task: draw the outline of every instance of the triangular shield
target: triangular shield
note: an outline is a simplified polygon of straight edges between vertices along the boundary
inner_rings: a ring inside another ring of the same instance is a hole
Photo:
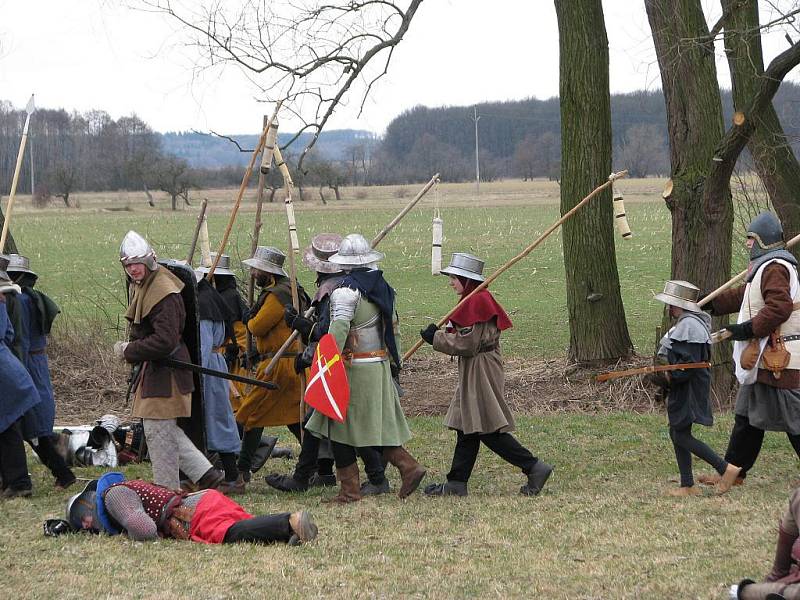
[[[306,403],[324,415],[338,422],[345,420],[349,403],[350,391],[343,359],[334,338],[331,334],[326,334],[320,340],[317,345],[304,398]]]

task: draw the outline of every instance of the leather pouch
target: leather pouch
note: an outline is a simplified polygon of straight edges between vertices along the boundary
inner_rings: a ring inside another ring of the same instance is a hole
[[[778,329],[771,334],[762,356],[765,368],[772,372],[775,378],[779,379],[782,371],[788,367],[790,361],[791,355],[786,348]]]
[[[740,363],[742,368],[748,371],[755,367],[759,357],[760,351],[760,339],[754,338],[749,342],[743,351],[740,358]]]

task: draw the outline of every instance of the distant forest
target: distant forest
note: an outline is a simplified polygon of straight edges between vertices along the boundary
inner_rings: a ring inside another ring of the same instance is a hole
[[[114,120],[106,113],[98,110],[81,113],[40,108],[32,119],[28,149],[33,155],[25,158],[17,191],[30,194],[32,165],[37,196],[43,199],[59,196],[68,206],[73,192],[124,189],[162,190],[171,196],[173,208],[195,188],[239,185],[248,154],[240,152],[231,141],[195,132],[158,134],[135,115]],[[341,186],[412,183],[425,181],[437,170],[445,181],[470,181],[475,175],[475,131],[472,106],[432,108],[417,106],[399,115],[389,124],[383,138],[364,130],[324,131],[300,173],[292,174],[302,189],[332,189],[337,196]],[[485,103],[477,105],[481,179],[560,177],[560,119],[558,98]],[[664,100],[660,90],[612,95],[612,120],[615,168],[625,167],[635,176],[661,175],[670,172]],[[0,102],[0,194],[9,190],[25,114],[7,102]],[[800,86],[785,81],[773,102],[792,145],[800,146]],[[284,152],[290,165],[309,139],[304,134]],[[232,135],[245,150],[255,146],[257,134]],[[730,91],[722,92],[726,122],[731,122],[732,106]],[[274,191],[281,186],[280,179],[273,173],[267,184]],[[285,145],[292,134],[282,133],[279,142]]]

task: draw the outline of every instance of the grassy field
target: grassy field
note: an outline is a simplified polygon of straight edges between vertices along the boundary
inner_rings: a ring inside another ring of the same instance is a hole
[[[519,438],[545,460],[556,464],[556,473],[542,496],[531,500],[516,494],[523,478],[484,449],[466,499],[380,498],[341,508],[318,504],[329,491],[279,496],[258,478],[241,502],[254,513],[310,507],[321,525],[320,540],[306,547],[213,547],[164,541],[146,544],[101,537],[43,538],[42,519],[61,514],[67,494],[54,492],[49,477],[33,458],[36,497],[0,503],[0,578],[5,596],[35,598],[103,596],[127,598],[230,598],[278,595],[291,598],[504,597],[606,599],[633,598],[725,598],[728,586],[745,576],[760,577],[769,569],[777,522],[796,476],[797,461],[784,437],[769,433],[758,468],[745,486],[720,499],[709,495],[680,502],[663,496],[678,476],[662,415],[620,413],[591,415],[557,413],[519,418]],[[25,197],[13,222],[13,235],[40,275],[41,286],[63,306],[65,323],[104,322],[108,339],[118,337],[124,300],[118,245],[126,230],[135,229],[152,240],[160,256],[185,258],[198,208],[175,211],[148,208],[142,195],[123,193],[79,195],[81,209],[31,209]],[[444,253],[467,250],[486,258],[489,273],[533,240],[558,217],[558,186],[553,182],[484,184],[478,199],[470,185],[443,185],[439,197],[445,232]],[[623,182],[634,239],[616,242],[622,291],[630,332],[641,354],[649,354],[663,307],[652,299],[670,273],[670,220],[660,196],[663,180],[634,180]],[[504,352],[518,360],[563,357],[569,341],[560,237],[556,234],[491,288],[512,316],[515,327],[504,335]],[[421,327],[445,313],[455,300],[444,278],[429,275],[433,193],[379,247],[387,256],[382,268],[398,291],[404,346],[414,342]],[[416,192],[419,186],[346,190],[343,203],[296,202],[301,244],[320,231],[377,233]],[[414,435],[409,448],[430,468],[428,482],[440,480],[448,468],[454,440],[437,416],[411,419]],[[254,202],[248,197],[233,232],[229,251],[236,261],[248,255]],[[225,190],[198,194],[210,198],[212,248],[222,234],[233,192]],[[267,207],[262,243],[286,247],[285,217],[281,203]],[[722,452],[732,419],[727,415],[701,437]],[[149,466],[128,468],[128,477],[150,476]],[[746,257],[740,250],[734,253],[734,269],[744,268]],[[312,289],[312,274],[300,267],[300,280]],[[289,471],[292,464],[280,461],[265,468]],[[100,472],[84,468],[79,475],[90,478]],[[532,382],[531,396],[540,392]]]
[[[115,337],[124,307],[122,271],[117,260],[119,243],[126,231],[133,228],[149,238],[161,257],[185,258],[195,222],[196,207],[175,212],[147,207],[143,196],[124,194],[78,196],[82,209],[21,210],[14,218],[13,232],[23,252],[31,257],[34,269],[41,274],[40,285],[60,303],[67,318],[78,319],[100,316]],[[473,187],[462,184],[444,184],[438,197],[444,223],[444,265],[453,251],[469,251],[485,258],[488,274],[526,246],[558,218],[558,186],[552,181],[490,183],[483,185],[481,198],[475,198]],[[630,241],[617,240],[619,271],[628,324],[636,347],[648,354],[663,307],[652,298],[669,275],[670,247],[670,218],[660,197],[661,179],[622,181],[634,236]],[[557,231],[535,252],[493,284],[492,289],[508,311],[516,327],[504,336],[504,349],[509,355],[539,358],[563,355],[569,344],[561,240]],[[381,267],[398,292],[403,342],[406,347],[416,341],[418,329],[445,313],[456,300],[443,277],[430,276],[431,219],[436,195],[433,191],[380,245],[387,256]],[[414,195],[419,186],[346,190],[343,203],[296,202],[299,235],[303,246],[320,231],[359,232],[371,239]],[[248,197],[233,231],[228,251],[237,261],[248,256],[253,220],[253,199]],[[209,225],[213,249],[224,231],[233,192],[229,190],[203,193],[211,202]],[[260,243],[286,248],[285,218],[281,204],[268,206]],[[313,274],[299,265],[299,277],[307,288],[313,288]],[[735,268],[743,267],[745,259],[741,253],[734,255]],[[368,194],[364,200],[347,200]],[[397,198],[402,188],[407,197]]]
[[[42,520],[62,513],[67,492],[53,493],[50,477],[35,465],[35,499],[0,502],[0,578],[5,598],[180,598],[280,597],[285,598],[455,598],[474,597],[572,599],[723,599],[729,586],[744,577],[761,578],[771,566],[777,524],[797,474],[796,460],[784,435],[768,434],[758,466],[747,484],[722,497],[707,496],[680,500],[663,496],[678,476],[662,416],[621,414],[603,416],[559,415],[520,418],[518,434],[522,441],[557,468],[543,494],[533,499],[517,495],[522,476],[483,448],[470,487],[468,499],[423,498],[419,493],[402,502],[393,495],[338,508],[318,503],[333,490],[279,496],[258,477],[240,502],[253,513],[309,508],[321,527],[318,541],[303,547],[208,546],[181,542],[134,543],[124,538],[69,536],[52,539],[41,535]],[[454,437],[433,417],[413,419],[411,451],[430,468],[426,482],[439,481],[448,468]],[[714,428],[699,435],[717,449],[723,449],[732,419],[723,416]],[[289,471],[289,461],[270,461],[264,470]],[[149,467],[128,468],[128,476],[149,475]],[[97,470],[81,469],[82,477],[97,474]],[[390,476],[396,490],[397,476],[392,468]],[[696,475],[708,468],[694,465]]]

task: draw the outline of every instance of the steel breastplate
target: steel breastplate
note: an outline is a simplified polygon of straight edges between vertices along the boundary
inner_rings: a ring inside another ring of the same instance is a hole
[[[385,349],[383,337],[383,322],[380,314],[377,314],[363,323],[351,326],[345,345],[345,350],[350,351],[355,355],[373,352]],[[386,359],[377,357],[375,358],[366,358],[354,359],[360,362],[385,360]]]

